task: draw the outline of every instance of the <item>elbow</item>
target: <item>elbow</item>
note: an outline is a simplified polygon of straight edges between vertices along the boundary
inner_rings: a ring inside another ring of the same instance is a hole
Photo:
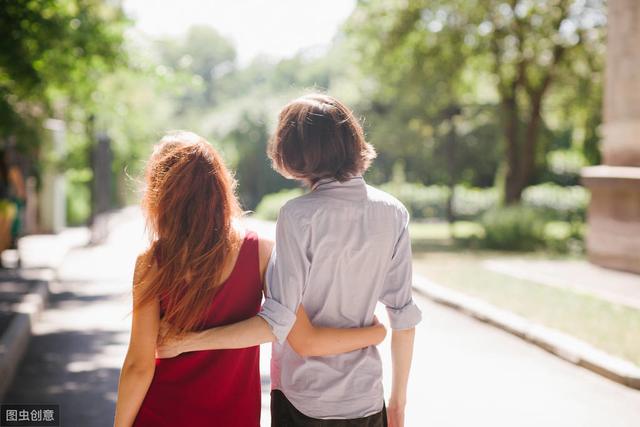
[[[306,347],[304,347],[295,351],[301,356],[307,358],[305,357],[319,356],[318,351],[312,348]]]
[[[387,330],[385,326],[381,324],[374,326],[376,328],[375,331],[375,340],[373,344],[374,345],[378,345],[382,343],[386,337],[387,335]]]
[[[142,378],[146,377],[153,376],[155,369],[155,360],[146,361],[148,360],[125,360],[122,369],[122,376]]]
[[[294,351],[299,355],[303,357],[308,357],[312,356],[317,355],[317,350],[313,344],[313,341],[309,339],[288,339],[289,344]]]

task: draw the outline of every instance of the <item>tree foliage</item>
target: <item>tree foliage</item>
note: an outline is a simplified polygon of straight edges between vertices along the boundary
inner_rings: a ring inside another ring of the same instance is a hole
[[[347,102],[363,119],[367,137],[380,153],[366,179],[380,185],[401,173],[409,183],[488,187],[504,184],[507,202],[518,200],[525,185],[548,181],[564,185],[575,185],[581,165],[597,162],[602,84],[604,0],[361,0],[327,52],[309,51],[281,60],[259,57],[246,65],[237,64],[234,43],[207,26],[188,27],[182,36],[151,39],[125,30],[129,22],[117,4],[103,0],[0,0],[0,137],[15,136],[23,148],[40,146],[41,136],[37,134],[43,118],[54,117],[65,120],[69,131],[65,167],[73,189],[84,188],[91,177],[88,153],[96,133],[110,135],[114,152],[113,168],[121,194],[132,193],[126,174],[138,175],[151,146],[167,129],[186,128],[202,134],[220,149],[239,179],[239,194],[247,209],[254,208],[263,195],[296,185],[281,178],[271,169],[264,150],[282,104],[310,90],[325,90]]]
[[[175,38],[164,38],[156,41],[156,48],[159,53],[161,63],[176,72],[182,72],[190,74],[196,84],[191,90],[187,90],[178,101],[179,105],[178,113],[184,113],[193,108],[202,109],[213,107],[218,103],[221,91],[218,85],[222,76],[235,70],[236,66],[235,61],[236,53],[232,43],[212,28],[207,26],[198,25],[189,28],[183,37]]]
[[[41,118],[48,117],[63,118],[69,105],[75,103],[85,103],[91,99],[90,95],[99,74],[124,61],[121,49],[123,41],[123,31],[127,21],[119,8],[99,0],[2,0],[0,4],[0,132],[3,136],[14,135],[21,130],[34,127]],[[19,140],[23,145],[29,141]]]
[[[553,116],[562,116],[561,110],[549,108],[555,96],[555,108],[570,99],[572,108],[578,106],[585,93],[597,92],[602,61],[604,6],[601,0],[481,0],[392,0],[388,1],[360,1],[347,26],[347,33],[353,38],[363,66],[373,83],[371,110],[399,119],[394,128],[422,129],[423,145],[437,145],[437,126],[442,120],[441,112],[452,105],[460,106],[470,130],[498,124],[498,133],[491,139],[504,141],[501,149],[486,147],[485,154],[503,152],[506,179],[505,196],[507,202],[518,201],[523,189],[533,181],[544,150],[545,131],[553,121]],[[472,110],[497,113],[485,122],[472,123],[478,118]],[[584,125],[593,134],[594,115],[591,111],[583,115]],[[428,164],[424,155],[415,157]],[[404,138],[401,129],[396,138]],[[582,143],[590,140],[584,135]],[[410,151],[418,148],[407,146]]]

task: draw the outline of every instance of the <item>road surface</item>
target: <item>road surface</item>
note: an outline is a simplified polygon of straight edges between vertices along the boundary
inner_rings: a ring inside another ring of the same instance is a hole
[[[507,333],[417,296],[416,300],[423,310],[424,320],[418,328],[407,412],[407,426],[506,426],[531,426],[630,427],[640,425],[640,392],[624,387],[564,361]],[[137,210],[127,208],[112,221],[109,238],[105,245],[74,249],[66,257],[59,271],[59,281],[53,284],[50,304],[38,323],[28,353],[6,398],[6,403],[57,403],[61,405],[63,426],[99,427],[112,425],[119,370],[126,350],[130,321],[130,283],[135,256],[144,245],[143,223]],[[268,389],[268,346],[262,346],[262,367],[264,388]],[[390,365],[388,339],[381,347],[386,374]],[[266,389],[263,400],[263,425],[268,425],[268,396]],[[385,389],[389,389],[389,374],[385,378]],[[380,309],[379,317],[384,320],[384,310]]]

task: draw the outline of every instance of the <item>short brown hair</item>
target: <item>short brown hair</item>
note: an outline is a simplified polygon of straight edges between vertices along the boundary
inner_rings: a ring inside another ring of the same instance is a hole
[[[268,154],[275,170],[286,177],[299,179],[312,184],[323,178],[333,178],[343,182],[352,176],[362,174],[370,165],[376,154],[374,147],[366,142],[362,127],[350,109],[335,98],[322,94],[310,94],[291,101],[280,112],[277,128],[269,143]]]

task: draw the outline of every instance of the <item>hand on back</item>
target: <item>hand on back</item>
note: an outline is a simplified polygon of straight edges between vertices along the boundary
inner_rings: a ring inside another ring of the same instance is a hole
[[[166,322],[162,322],[160,328],[157,339],[156,354],[156,358],[173,358],[187,351],[187,343],[189,340],[191,333],[186,334],[185,336],[179,337],[172,336],[170,337],[166,337],[169,326]]]

